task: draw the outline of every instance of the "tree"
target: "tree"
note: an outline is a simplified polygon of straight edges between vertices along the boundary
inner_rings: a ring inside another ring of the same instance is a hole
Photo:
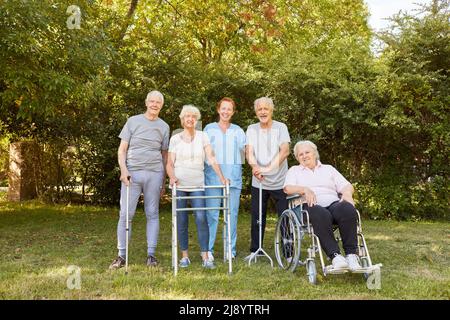
[[[422,16],[415,16],[407,14],[399,14],[393,17],[393,24],[391,29],[380,34],[380,38],[387,45],[379,61],[385,66],[377,81],[378,91],[382,93],[380,108],[383,112],[378,123],[383,134],[383,142],[378,145],[384,163],[378,169],[379,174],[373,184],[391,190],[390,194],[397,197],[390,203],[403,204],[393,210],[394,215],[415,211],[416,216],[428,217],[439,216],[444,217],[448,215],[449,185],[450,124],[449,117],[450,93],[449,89],[450,49],[448,42],[450,32],[449,23],[450,13],[448,0],[441,0],[422,7]],[[372,168],[377,168],[372,161]]]

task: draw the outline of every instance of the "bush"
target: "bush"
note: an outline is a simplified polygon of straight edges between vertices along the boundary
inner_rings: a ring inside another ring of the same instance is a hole
[[[356,185],[357,193],[357,206],[360,210],[362,215],[372,219],[422,220],[430,220],[435,219],[448,221],[449,217],[448,202],[449,201],[450,181],[441,177],[436,177],[426,182],[421,182],[411,183],[407,178],[400,176],[395,177],[389,176],[376,179],[369,183]]]

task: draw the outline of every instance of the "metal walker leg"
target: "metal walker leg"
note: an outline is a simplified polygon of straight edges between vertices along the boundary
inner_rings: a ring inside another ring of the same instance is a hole
[[[174,276],[176,276],[178,272],[178,262],[177,233],[177,219],[176,198],[176,184],[174,184],[172,188],[172,266],[174,269]]]
[[[232,274],[232,254],[231,231],[231,223],[230,192],[230,188],[228,184],[224,188],[225,199],[224,200],[224,222],[223,233],[224,255],[224,262],[228,260],[228,264],[229,274]]]
[[[178,272],[178,252],[177,241],[178,243],[177,234],[177,212],[182,212],[200,210],[223,210],[224,214],[224,222],[225,226],[228,226],[227,235],[227,241],[224,241],[224,257],[231,257],[231,241],[230,218],[229,195],[230,194],[229,185],[209,186],[197,187],[199,186],[182,186],[183,190],[205,188],[203,189],[212,188],[219,188],[224,189],[223,196],[177,196],[176,187],[175,183],[172,187],[172,266],[174,270],[174,276],[176,276]],[[217,198],[223,199],[223,205],[220,207],[186,208],[177,208],[177,199],[198,199]],[[229,264],[228,273],[232,274],[232,262],[229,258]]]

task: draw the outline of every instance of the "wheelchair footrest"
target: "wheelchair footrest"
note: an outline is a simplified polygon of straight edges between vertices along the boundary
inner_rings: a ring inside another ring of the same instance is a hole
[[[331,266],[333,265],[328,265],[330,266],[326,266],[324,272],[325,275],[330,274],[343,274],[349,272],[349,269],[347,268],[343,268],[335,269]]]
[[[363,274],[364,273],[368,273],[368,274],[372,273],[377,269],[378,269],[383,265],[381,264],[377,264],[375,265],[370,266],[372,267],[361,268],[353,271],[347,268],[334,269],[331,265],[325,267],[324,274],[341,274],[349,272],[354,273],[359,273]]]
[[[380,269],[380,268],[382,265],[380,262],[379,264],[373,265],[370,267],[363,268],[353,271],[353,273],[365,273],[369,274],[374,272],[375,270]]]

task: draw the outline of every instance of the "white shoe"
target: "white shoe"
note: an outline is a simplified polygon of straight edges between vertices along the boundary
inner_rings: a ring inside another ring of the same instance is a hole
[[[208,260],[212,262],[214,261],[214,257],[211,251],[208,251],[207,254]]]
[[[332,260],[332,268],[335,269],[344,269],[348,268],[348,264],[347,261],[342,255],[338,254]]]
[[[359,262],[358,256],[355,254],[350,254],[346,256],[346,262],[347,260],[348,268],[352,271],[357,271],[362,269],[362,268]]]
[[[204,260],[203,259],[202,266],[203,267],[207,269],[214,269],[216,268],[213,261],[212,261],[208,259]]]

